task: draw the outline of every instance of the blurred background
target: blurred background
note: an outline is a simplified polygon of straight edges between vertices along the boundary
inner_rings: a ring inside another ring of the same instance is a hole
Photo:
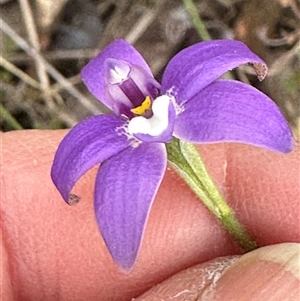
[[[0,131],[7,131],[21,129],[54,129],[71,127],[85,117],[107,111],[87,90],[81,81],[79,74],[82,67],[102,49],[115,38],[123,38],[135,46],[142,54],[150,66],[155,76],[159,80],[168,61],[180,50],[204,39],[199,32],[199,21],[207,30],[211,39],[235,39],[243,41],[254,52],[264,59],[270,70],[264,82],[259,82],[249,66],[243,66],[233,71],[232,75],[238,80],[254,85],[275,101],[288,121],[298,142],[300,133],[300,0],[193,0],[175,0],[171,1],[161,0],[0,0],[0,86],[1,109]]]

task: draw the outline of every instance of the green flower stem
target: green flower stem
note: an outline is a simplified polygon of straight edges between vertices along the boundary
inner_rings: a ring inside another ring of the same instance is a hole
[[[207,40],[211,40],[211,38],[206,28],[199,15],[197,8],[194,3],[193,0],[183,0],[185,7],[191,18],[192,22],[200,37],[203,41]]]
[[[167,144],[168,159],[174,169],[178,173],[204,204],[208,209],[228,231],[230,233],[245,252],[251,251],[257,247],[255,243],[248,234],[243,226],[236,217],[234,212],[226,202],[218,191],[215,185],[210,177],[200,156],[194,145],[186,142],[181,141],[174,137],[171,143]]]

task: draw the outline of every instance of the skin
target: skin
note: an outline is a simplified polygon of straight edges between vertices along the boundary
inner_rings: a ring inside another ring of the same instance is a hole
[[[206,300],[299,300],[299,244],[300,239],[299,220],[300,191],[299,176],[299,148],[285,155],[249,146],[233,144],[200,145],[199,151],[218,187],[250,234],[262,248],[241,256],[242,252],[230,236],[216,221],[177,175],[169,167],[152,208],[137,262],[130,274],[124,274],[113,262],[99,233],[93,211],[93,185],[97,168],[90,170],[76,185],[73,191],[82,197],[81,202],[72,207],[65,204],[52,182],[49,175],[54,154],[66,131],[14,131],[1,135],[2,155],[1,177],[2,275],[1,285],[3,301],[68,300],[130,300],[135,297],[139,300]]]

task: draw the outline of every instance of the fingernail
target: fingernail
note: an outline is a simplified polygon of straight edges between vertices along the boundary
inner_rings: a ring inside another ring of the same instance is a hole
[[[229,267],[216,283],[213,283],[202,292],[201,296],[198,300],[206,301],[211,300],[217,301],[221,300],[256,301],[268,300],[277,301],[299,301],[300,295],[299,287],[300,283],[300,269],[299,265],[300,251],[300,245],[295,243],[286,243],[271,246],[263,247],[252,252],[246,254],[241,257],[230,267]]]
[[[228,269],[237,260],[238,256],[229,256],[227,257],[220,257],[208,262],[197,265],[181,272],[175,275],[154,287],[135,300],[138,301],[160,301],[162,300],[167,301],[176,300],[180,301],[185,300],[196,300],[201,293],[209,284],[217,282],[226,269]]]

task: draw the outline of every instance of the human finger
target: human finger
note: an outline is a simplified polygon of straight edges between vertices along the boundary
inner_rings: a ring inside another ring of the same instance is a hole
[[[82,197],[82,201],[76,207],[70,207],[63,202],[50,179],[50,169],[56,147],[67,131],[24,131],[5,134],[3,139],[4,153],[2,205],[4,244],[8,254],[9,267],[15,300],[21,300],[27,297],[32,301],[48,295],[49,290],[53,296],[53,300],[65,299],[70,300],[109,300],[130,299],[165,278],[191,265],[209,260],[216,257],[240,252],[240,250],[225,231],[208,212],[173,171],[168,170],[159,191],[151,212],[137,263],[130,275],[123,275],[112,261],[98,230],[93,211],[93,187],[96,169],[86,174],[73,191]],[[299,160],[297,152],[287,155],[276,154],[248,146],[219,144],[202,146],[199,149],[209,170],[223,194],[237,212],[239,218],[246,224],[249,231],[264,244],[271,242],[299,240],[298,220],[299,190],[296,167]],[[283,209],[279,211],[269,209],[269,203]],[[266,228],[260,229],[262,220]],[[260,185],[263,179],[264,185]]]
[[[183,300],[214,301],[232,300],[245,301],[259,301],[263,300],[270,301],[299,301],[300,267],[299,259],[300,253],[300,248],[299,244],[293,243],[280,244],[263,247],[242,256],[233,256],[217,258],[211,261],[194,266],[179,273],[159,284],[155,286],[143,295],[136,299],[136,301],[157,301],[161,300],[168,301],[175,300],[179,301]]]

